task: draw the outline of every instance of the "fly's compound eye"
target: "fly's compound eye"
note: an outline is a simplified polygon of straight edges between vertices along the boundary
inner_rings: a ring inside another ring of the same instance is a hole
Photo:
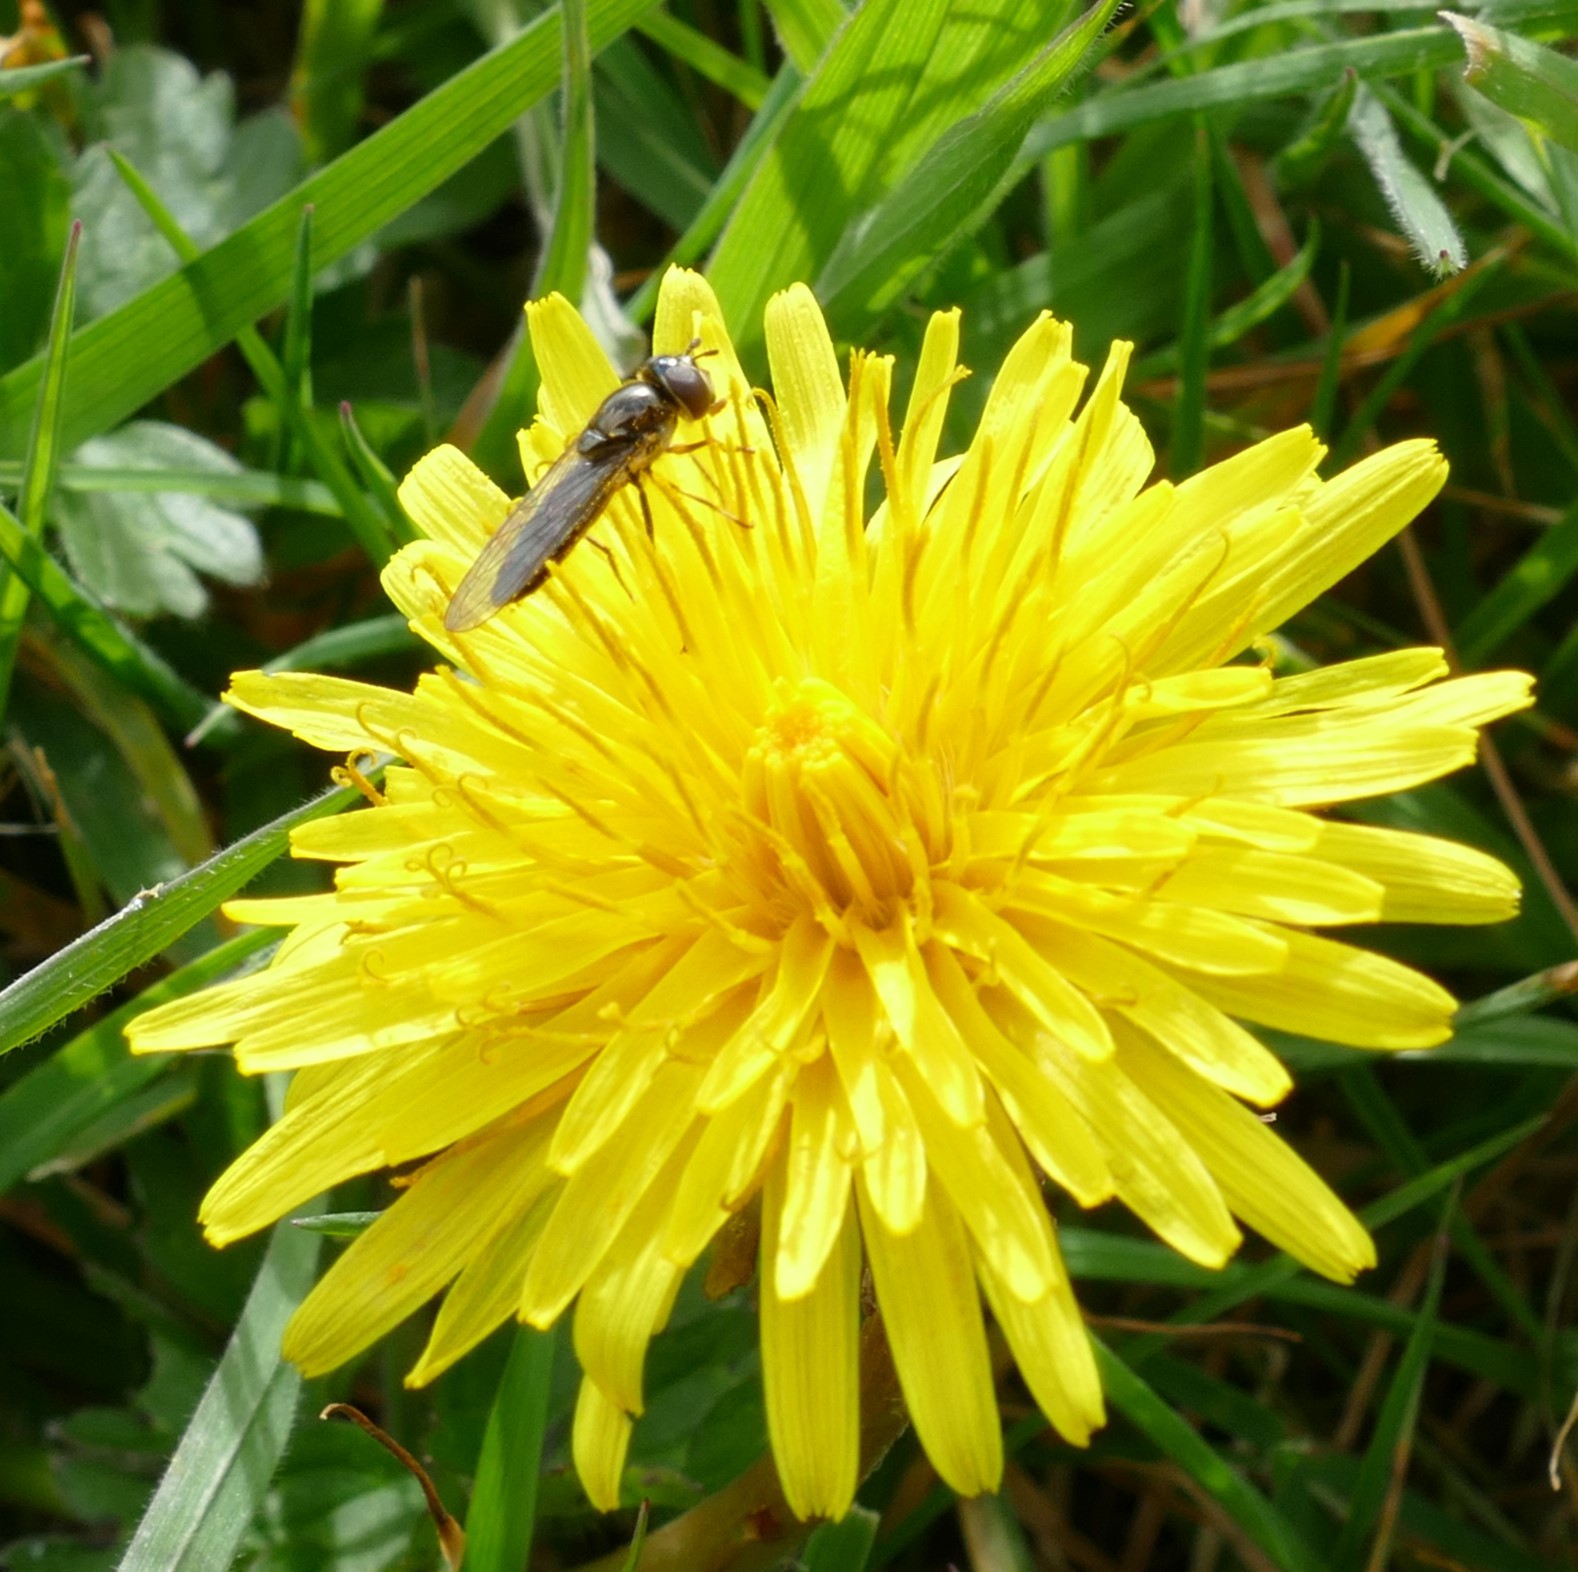
[[[715,401],[712,383],[706,372],[697,365],[689,353],[684,355],[655,357],[650,364],[651,376],[693,421],[711,411]]]

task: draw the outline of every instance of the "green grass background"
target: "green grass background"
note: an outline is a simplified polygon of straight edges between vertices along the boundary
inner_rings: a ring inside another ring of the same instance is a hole
[[[512,439],[536,391],[520,302],[551,287],[601,302],[610,347],[633,363],[666,261],[705,265],[758,376],[763,302],[796,278],[815,285],[839,340],[897,353],[901,398],[928,310],[962,305],[967,382],[950,417],[962,444],[998,359],[1038,309],[1069,317],[1086,360],[1119,335],[1138,343],[1129,394],[1174,476],[1294,422],[1312,421],[1340,464],[1401,435],[1435,434],[1453,464],[1449,488],[1412,532],[1283,632],[1289,665],[1444,639],[1466,671],[1516,663],[1540,675],[1539,708],[1500,727],[1489,766],[1364,809],[1376,821],[1457,836],[1512,861],[1528,882],[1524,915],[1499,929],[1382,932],[1377,941],[1471,1000],[1449,1046],[1388,1060],[1279,1036],[1302,1084],[1278,1122],[1374,1227],[1382,1264],[1350,1291],[1318,1282],[1256,1243],[1219,1275],[1186,1265],[1115,1212],[1062,1215],[1064,1247],[1102,1350],[1113,1420],[1084,1454],[1058,1444],[1008,1370],[1000,1387],[1011,1461],[1002,1496],[957,1503],[905,1437],[864,1485],[855,1515],[806,1539],[751,1543],[725,1489],[765,1448],[749,1294],[711,1304],[690,1284],[653,1352],[626,1498],[652,1503],[645,1566],[1087,1572],[1451,1568],[1530,1572],[1578,1564],[1570,1468],[1553,1492],[1546,1467],[1578,1378],[1573,1332],[1578,1027],[1568,1000],[1578,858],[1578,316],[1578,5],[1494,0],[1456,23],[1423,6],[1343,0],[1075,6],[1060,0],[571,0],[550,9],[504,0],[109,0],[96,12],[62,5],[0,73],[0,818],[0,1564],[57,1572],[436,1568],[439,1548],[414,1481],[360,1432],[313,1418],[327,1401],[354,1401],[421,1458],[470,1539],[467,1572],[623,1564],[636,1514],[592,1515],[565,1464],[574,1372],[567,1339],[504,1330],[426,1393],[401,1387],[422,1329],[398,1331],[359,1368],[307,1388],[277,1359],[278,1330],[336,1242],[299,1228],[215,1254],[193,1223],[205,1186],[266,1125],[280,1088],[241,1080],[223,1056],[130,1061],[119,1029],[136,1010],[256,962],[268,935],[229,931],[215,910],[235,890],[305,888],[317,874],[279,859],[292,822],[347,806],[317,755],[213,707],[230,669],[267,662],[408,683],[424,657],[379,594],[375,570],[407,535],[390,479],[446,436],[518,491]],[[381,1179],[332,1197],[337,1213],[384,1204]]]

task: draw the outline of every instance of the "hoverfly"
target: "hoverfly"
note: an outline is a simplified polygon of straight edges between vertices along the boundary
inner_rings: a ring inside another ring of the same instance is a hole
[[[449,632],[465,632],[480,626],[507,604],[530,593],[546,579],[550,563],[563,558],[594,523],[620,488],[638,479],[670,445],[680,414],[694,421],[717,409],[711,379],[697,364],[697,339],[682,354],[652,356],[602,402],[586,427],[527,495],[516,503],[462,579],[445,613],[444,624]]]

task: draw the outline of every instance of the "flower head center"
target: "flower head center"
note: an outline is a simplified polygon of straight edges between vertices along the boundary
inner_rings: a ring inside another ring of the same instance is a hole
[[[775,862],[781,890],[793,897],[791,904],[881,924],[890,918],[896,903],[908,899],[915,884],[918,843],[915,828],[892,784],[902,745],[836,687],[813,678],[794,686],[782,684],[745,757],[743,779],[745,803],[753,824],[754,852]]]

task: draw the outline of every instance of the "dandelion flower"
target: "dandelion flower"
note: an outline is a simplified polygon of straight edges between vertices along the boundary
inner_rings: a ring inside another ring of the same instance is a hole
[[[1076,1444],[1104,1419],[1099,1379],[1041,1188],[1047,1180],[1085,1207],[1115,1196],[1189,1260],[1218,1267],[1249,1228],[1340,1282],[1374,1261],[1369,1237],[1335,1195],[1256,1114],[1289,1091],[1288,1073],[1243,1021],[1376,1049],[1419,1049],[1446,1039],[1454,1000],[1422,974],[1321,931],[1377,921],[1492,922],[1515,911],[1517,883],[1497,861],[1451,842],[1320,816],[1315,810],[1416,786],[1473,760],[1478,726],[1530,702],[1521,673],[1449,678],[1439,650],[1409,649],[1279,679],[1254,645],[1402,528],[1438,491],[1446,468],[1431,442],[1405,441],[1324,482],[1307,428],[1275,436],[1179,485],[1150,480],[1152,449],[1118,394],[1128,346],[1116,345],[1087,396],[1067,325],[1043,316],[1009,352],[967,452],[938,457],[958,346],[958,313],[931,318],[900,431],[889,425],[890,360],[855,353],[846,383],[813,296],[796,286],[770,302],[764,327],[776,401],[752,395],[706,283],[676,270],[663,287],[654,341],[671,353],[699,337],[724,406],[657,462],[641,500],[629,486],[541,589],[468,634],[444,631],[446,602],[510,501],[454,448],[429,453],[400,492],[424,537],[388,565],[386,589],[444,661],[409,693],[313,674],[237,674],[229,702],[325,750],[396,757],[373,807],[299,828],[293,853],[338,865],[331,894],[231,903],[235,919],[289,929],[269,968],[149,1012],[130,1029],[139,1051],[232,1044],[243,1071],[296,1070],[285,1115],[214,1185],[201,1215],[216,1244],[250,1233],[350,1175],[421,1162],[393,1204],[335,1263],[291,1322],[285,1350],[309,1374],[343,1364],[436,1294],[445,1295],[412,1381],[428,1382],[510,1316],[546,1328],[570,1307],[583,1378],[572,1448],[592,1501],[615,1505],[650,1339],[663,1325],[683,1275],[730,1218],[759,1203],[760,1334],[769,1432],[788,1503],[803,1517],[845,1512],[858,1482],[858,1337],[867,1268],[913,1425],[942,1478],[963,1495],[995,1489],[1003,1462],[984,1316],[988,1307],[1046,1418]],[[619,380],[572,308],[552,297],[529,312],[543,396],[522,454],[539,475]]]

